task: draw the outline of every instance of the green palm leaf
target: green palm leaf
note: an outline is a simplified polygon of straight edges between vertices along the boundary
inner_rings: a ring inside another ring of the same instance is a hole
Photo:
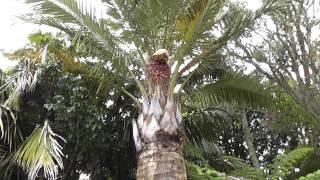
[[[212,83],[209,83],[199,88],[194,89],[188,92],[188,95],[182,97],[187,104],[192,107],[202,107],[204,108],[209,107],[213,107],[218,104],[222,102],[226,102],[230,104],[241,106],[258,107],[268,107],[271,102],[270,93],[267,92],[259,82],[248,76],[232,75],[225,75],[224,77]],[[187,103],[191,101],[193,103]]]
[[[216,21],[216,16],[221,12],[224,2],[224,0],[198,0],[185,9],[185,11],[180,14],[177,19],[176,25],[178,30],[182,33],[184,41],[187,43],[193,42],[202,33],[210,29]]]
[[[188,141],[194,144],[205,152],[208,147],[206,142],[215,142],[220,130],[224,130],[228,129],[228,123],[225,122],[231,122],[231,114],[226,110],[226,107],[220,107],[216,106],[215,108],[201,109],[194,109],[190,110],[190,108],[188,113],[184,113],[185,125],[185,132],[187,136]]]
[[[117,30],[121,30],[121,38],[129,43],[133,42],[137,48],[140,53],[147,53],[148,55],[152,55],[154,51],[160,48],[165,48],[173,53],[175,49],[174,46],[174,42],[178,33],[175,31],[176,16],[178,12],[190,2],[182,0],[170,1],[172,0],[163,0],[159,1],[155,0],[145,1],[117,0],[109,2],[111,1],[105,1],[108,5],[108,14],[117,21],[107,20],[112,23],[110,25],[113,29]]]
[[[14,154],[11,159],[12,163],[16,163],[21,166],[28,172],[28,178],[32,180],[35,179],[40,169],[43,168],[44,172],[44,176],[49,179],[56,179],[58,172],[58,167],[63,168],[62,155],[63,157],[62,148],[56,139],[57,138],[61,138],[64,142],[64,139],[53,132],[50,127],[46,120],[42,128],[38,127],[34,131],[30,136],[21,146]]]
[[[93,8],[86,1],[64,0],[29,0],[28,3],[34,3],[34,10],[43,16],[38,17],[38,23],[43,23],[55,27],[59,27],[60,30],[64,30],[70,33],[70,27],[63,26],[62,23],[70,23],[70,26],[74,27],[72,32],[79,32],[70,34],[72,37],[74,43],[82,44],[83,52],[88,53],[84,55],[96,56],[103,60],[112,62],[114,68],[117,68],[119,74],[126,71],[130,63],[138,64],[132,54],[128,53],[119,47],[119,43],[110,31],[106,22],[98,19]]]

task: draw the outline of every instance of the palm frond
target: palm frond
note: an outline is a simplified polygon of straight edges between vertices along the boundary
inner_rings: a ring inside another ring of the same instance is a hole
[[[32,180],[36,178],[38,173],[41,168],[43,168],[44,176],[49,179],[56,179],[58,172],[58,167],[63,168],[63,164],[62,159],[63,154],[61,145],[58,143],[57,138],[64,140],[64,139],[53,132],[46,120],[43,127],[37,127],[34,131],[30,136],[13,155],[11,161],[12,163],[16,163],[21,166],[28,172],[28,178]]]
[[[121,89],[122,86],[124,86],[124,82],[128,83],[132,80],[123,76],[116,75],[113,71],[106,67],[104,63],[98,62],[97,63],[83,62],[76,61],[75,57],[67,53],[58,50],[54,50],[54,54],[58,59],[62,61],[62,68],[65,72],[70,73],[79,74],[88,88],[89,88],[93,96],[99,97],[98,99],[109,96],[109,92],[114,88],[117,89]],[[117,83],[115,86],[115,81]]]
[[[202,135],[203,134],[205,138],[207,133],[208,137],[207,136],[208,141],[210,139],[209,137],[212,132],[208,132],[208,130],[214,127],[217,128],[225,129],[226,127],[226,121],[230,121],[231,119],[231,115],[228,111],[218,107],[218,104],[216,107],[205,109],[200,109],[192,111],[189,113],[185,113],[185,117],[187,123],[189,121],[193,121],[194,122],[187,125],[191,127],[192,127],[196,130],[197,129],[199,129]],[[197,134],[198,133],[194,133],[193,135]]]
[[[9,147],[10,152],[14,146],[15,147],[16,147],[19,141],[22,140],[22,136],[17,124],[17,118],[13,111],[8,107],[3,105],[0,105],[0,135],[1,133],[0,139],[2,139],[4,143],[8,145]]]
[[[169,0],[155,1],[141,1],[119,0],[107,1],[105,0],[108,6],[107,14],[114,18],[108,19],[112,28],[118,31],[121,30],[121,39],[125,40],[129,44],[133,43],[137,47],[137,51],[142,54],[146,53],[150,56],[155,51],[160,48],[164,48],[173,53],[175,50],[174,44],[177,34],[175,30],[176,14],[189,2],[182,0],[177,0],[173,1]]]
[[[0,140],[2,140],[4,145],[10,147],[6,150],[10,151],[16,147],[22,139],[21,132],[17,123],[17,116],[15,112],[9,107],[4,105],[3,104],[7,95],[7,92],[3,92],[0,96]],[[1,87],[5,81],[5,75],[0,72],[1,77],[0,82]]]
[[[184,147],[184,155],[187,159],[195,161],[206,161],[204,157],[203,152],[198,148],[192,144],[191,143],[187,143]]]
[[[196,69],[194,69],[191,73],[189,70],[189,75],[187,76],[182,77],[181,81],[185,82],[185,86],[184,86],[179,89],[183,90],[185,88],[187,89],[191,87],[198,86],[199,86],[199,84],[205,83],[219,79],[226,75],[230,69],[227,65],[227,61],[222,55],[217,53],[209,56],[204,59],[203,58]],[[190,74],[192,76],[188,79],[187,79]]]
[[[170,82],[170,86],[169,91],[172,96],[174,89],[177,79],[178,81],[179,70],[180,66],[183,62],[185,56],[192,53],[192,45],[196,45],[195,41],[197,40],[199,35],[205,31],[209,31],[208,26],[212,26],[216,21],[215,17],[222,9],[223,0],[199,0],[186,7],[185,11],[184,11],[178,16],[176,24],[177,27],[183,35],[183,41],[182,45],[178,49],[176,53],[177,56],[175,57],[178,63],[177,64],[172,75],[172,78]],[[209,23],[208,21],[212,21],[214,23]]]
[[[84,80],[91,92],[95,92],[91,95],[93,95],[97,97],[106,97],[110,95],[109,93],[113,88],[120,89],[123,84],[123,80],[119,78],[116,77],[116,75],[105,68],[99,63],[92,66],[86,66],[86,68],[82,68],[82,75]],[[117,81],[117,86],[113,84]]]
[[[218,166],[228,172],[230,175],[243,178],[254,179],[265,179],[265,175],[262,170],[253,168],[252,166],[248,164],[243,160],[239,158],[231,156],[222,156],[217,159],[215,159],[215,163],[217,167]]]
[[[205,154],[210,154],[220,155],[223,153],[217,145],[212,142],[217,142],[217,138],[220,131],[229,130],[226,122],[230,122],[231,118],[231,113],[226,110],[217,106],[215,108],[201,109],[194,109],[190,110],[190,108],[188,113],[184,113],[185,125],[185,130],[186,136],[188,141],[193,144],[198,148]]]
[[[10,93],[8,98],[4,103],[5,106],[12,106],[17,109],[19,109],[19,98],[21,94],[26,92],[30,92],[34,90],[38,80],[38,76],[40,72],[35,66],[37,66],[38,65],[34,62],[30,60],[26,60],[24,61],[20,61],[20,62],[12,71],[15,73],[9,77],[6,81],[0,88],[0,92],[2,93],[5,91],[11,92]]]
[[[196,34],[193,41],[200,39],[200,45],[192,41],[192,45],[197,48],[193,49],[188,43],[183,44],[178,52],[178,56],[177,58],[178,62],[176,67],[172,75],[172,79],[170,83],[170,92],[172,92],[174,88],[175,84],[178,79],[180,73],[178,71],[183,60],[185,56],[197,52],[197,56],[194,57],[186,66],[187,70],[193,67],[209,56],[213,55],[232,38],[235,38],[243,33],[244,33],[245,29],[252,20],[254,14],[243,10],[239,10],[231,5],[230,4],[226,11],[222,13],[223,7],[223,1],[207,1],[202,1],[202,5],[194,6],[195,9],[203,9],[199,12],[203,11],[203,16],[194,19],[200,19],[199,23],[206,22],[206,20],[211,19],[210,25],[205,31],[201,31],[207,35],[203,38],[197,38]],[[210,11],[210,3],[217,3],[221,5],[212,6],[215,8],[214,11]],[[192,34],[198,30],[198,25],[196,22],[196,30]],[[216,19],[218,13],[223,14]],[[214,25],[219,26],[220,23],[220,28],[215,27],[213,28]],[[202,49],[199,49],[199,45],[203,47]],[[212,16],[212,12],[217,13]],[[208,14],[204,13],[208,10]],[[216,30],[220,33],[215,33]],[[197,17],[196,14],[192,16]],[[203,46],[204,43],[207,46]],[[189,54],[186,54],[187,51]],[[211,18],[213,17],[213,21]],[[192,17],[191,15],[188,16]]]
[[[228,41],[234,39],[238,37],[244,33],[251,27],[253,21],[258,18],[274,9],[278,9],[284,3],[281,1],[267,0],[269,1],[264,1],[263,6],[255,12],[251,12],[238,4],[230,1],[227,1],[220,12],[218,16],[212,16],[216,18],[211,19],[212,23],[208,23],[211,28],[206,31],[203,32],[203,37],[198,37],[200,43],[193,43],[194,49],[192,50],[187,50],[189,58],[194,58],[183,67],[179,73],[180,77],[183,72],[184,72],[192,68],[206,60],[210,56],[215,55],[222,46],[226,45]],[[173,81],[175,81],[176,72],[174,72],[173,77]],[[202,9],[195,6],[195,9]],[[177,59],[182,61],[180,58]],[[186,25],[184,29],[186,29]],[[198,6],[201,7],[201,5]]]
[[[38,13],[47,18],[40,20],[43,23],[48,20],[47,25],[52,25],[55,27],[60,27],[60,30],[66,30],[70,33],[69,29],[67,27],[60,25],[63,23],[69,23],[77,28],[78,33],[73,33],[72,36],[74,38],[73,42],[83,44],[85,48],[86,52],[92,53],[91,56],[95,56],[94,52],[97,46],[100,51],[104,52],[104,57],[98,57],[106,61],[109,61],[113,63],[114,68],[121,68],[123,73],[124,71],[122,70],[128,68],[129,64],[135,60],[132,55],[126,52],[118,46],[117,41],[113,34],[112,34],[108,28],[108,24],[104,21],[98,19],[93,8],[87,1],[63,0],[31,0],[27,2],[34,3],[34,10]]]
[[[190,43],[197,39],[198,35],[202,33],[209,30],[213,25],[216,21],[216,17],[221,11],[223,6],[224,0],[197,0],[187,7],[186,7],[185,11],[178,15],[176,25],[177,29],[182,33],[184,41],[187,43]]]
[[[187,104],[192,107],[211,107],[222,102],[226,102],[233,105],[255,107],[268,107],[271,102],[270,93],[266,90],[263,87],[259,82],[252,78],[248,76],[242,76],[237,74],[235,75],[226,75],[220,79],[215,82],[209,83],[201,87],[190,90],[182,97],[184,102],[193,102]]]
[[[237,5],[230,3],[228,7],[228,9],[222,17],[220,23],[223,23],[223,25],[220,25],[219,31],[221,31],[222,35],[217,38],[213,43],[214,48],[215,47],[220,47],[225,44],[230,40],[238,37],[245,32],[246,28],[249,28],[250,23],[252,23],[255,14],[242,8]]]
[[[131,73],[131,71],[141,71],[142,64],[143,59],[137,60],[137,54],[133,53],[128,53],[122,48],[123,44],[119,41],[120,39],[115,37],[109,29],[109,22],[104,20],[99,19],[96,17],[95,10],[86,1],[64,0],[29,0],[34,3],[34,8],[38,14],[33,16],[34,18],[24,18],[36,23],[48,25],[59,29],[65,32],[70,36],[73,47],[77,50],[77,57],[85,59],[89,61],[96,60],[105,67],[108,66],[113,74],[123,80],[127,80],[131,81],[129,77],[133,75],[141,75],[141,72],[135,73],[137,72]],[[135,77],[138,87],[140,82],[138,78]],[[142,94],[145,90],[140,88]]]
[[[102,43],[106,47],[104,48],[113,49],[115,45],[114,43],[114,39],[108,29],[106,29],[104,25],[99,23],[94,11],[90,5],[84,1],[80,1],[78,2],[74,0],[28,0],[27,3],[34,3],[34,7],[33,7],[35,11],[41,14],[49,15],[53,18],[55,18],[63,22],[72,23],[76,23],[80,27],[85,27],[95,37],[98,42]]]

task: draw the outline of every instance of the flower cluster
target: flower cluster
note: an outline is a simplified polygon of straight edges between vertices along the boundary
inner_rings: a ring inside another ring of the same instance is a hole
[[[168,81],[170,78],[170,74],[171,74],[169,65],[167,64],[165,60],[156,58],[158,59],[151,58],[151,59],[145,66],[145,70],[147,79],[152,81],[155,82]]]

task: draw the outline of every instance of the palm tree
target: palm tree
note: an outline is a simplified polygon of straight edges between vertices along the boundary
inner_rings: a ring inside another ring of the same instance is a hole
[[[95,12],[91,5],[85,1],[65,0],[29,0],[34,6],[35,13],[24,17],[24,19],[35,23],[48,25],[57,28],[67,34],[72,43],[77,49],[78,58],[96,59],[100,65],[108,66],[112,75],[116,76],[119,81],[124,82],[120,88],[141,107],[141,113],[137,120],[132,121],[133,131],[138,157],[137,179],[186,179],[186,171],[182,151],[185,140],[183,117],[180,101],[192,107],[200,107],[205,108],[220,101],[243,104],[253,104],[261,100],[258,90],[249,88],[244,84],[239,84],[239,76],[224,74],[222,78],[218,79],[212,73],[213,68],[210,63],[215,61],[222,53],[221,48],[231,39],[239,36],[251,22],[278,5],[276,0],[265,1],[262,7],[255,12],[244,11],[238,6],[222,0],[172,1],[127,1],[123,0],[105,1],[101,4],[106,10],[106,14]],[[133,84],[135,82],[140,91],[140,95],[130,93],[126,89],[126,84]],[[46,168],[44,161],[41,165],[24,166],[29,161],[24,161],[22,157],[15,159],[28,170],[33,170],[33,166]],[[52,154],[56,161],[60,163],[60,155],[59,150],[56,154]],[[46,123],[42,128],[47,130],[49,136],[54,136]],[[203,82],[202,86],[192,86],[192,82]],[[33,88],[33,82],[26,87]],[[47,177],[56,177],[51,174],[46,174]],[[28,148],[28,143],[21,148]],[[35,177],[32,172],[29,177]],[[56,171],[49,171],[55,175]]]

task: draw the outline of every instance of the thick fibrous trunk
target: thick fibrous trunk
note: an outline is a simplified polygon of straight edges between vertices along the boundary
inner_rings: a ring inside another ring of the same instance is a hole
[[[133,133],[138,154],[138,159],[137,180],[164,180],[171,179],[186,180],[186,171],[182,153],[184,140],[184,134],[181,129],[182,125],[180,110],[177,104],[172,101],[167,100],[165,107],[163,108],[157,103],[153,97],[149,104],[145,99],[144,110],[140,115],[137,122],[133,120]],[[162,108],[165,112],[160,112]],[[152,106],[159,106],[156,108]]]
[[[142,180],[186,180],[186,172],[184,160],[182,150],[180,144],[167,144],[167,146],[161,143],[150,143],[143,148],[140,153],[138,161],[137,179]]]
[[[168,180],[172,179],[183,180],[187,180],[185,166],[182,152],[183,148],[184,140],[182,117],[179,103],[174,100],[174,97],[168,95],[168,86],[170,79],[170,68],[167,63],[168,59],[168,54],[154,54],[146,65],[146,87],[145,88],[147,93],[143,98],[141,112],[137,121],[133,121],[133,135],[138,155],[138,159],[137,180]]]

